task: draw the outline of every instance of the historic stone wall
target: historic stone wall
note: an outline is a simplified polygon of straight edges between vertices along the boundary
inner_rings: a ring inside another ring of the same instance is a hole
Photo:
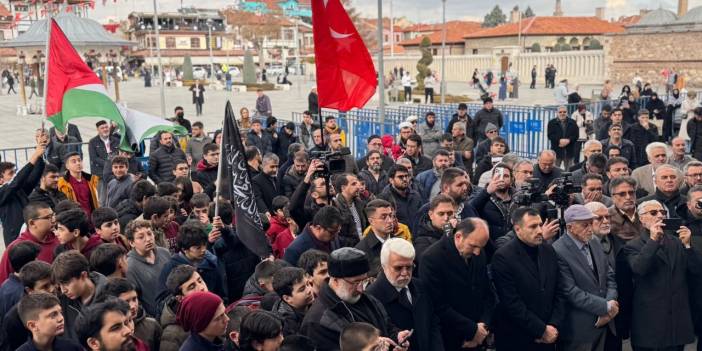
[[[702,31],[666,33],[659,32],[645,33],[628,33],[611,35],[605,43],[606,71],[605,75],[620,84],[630,84],[633,78],[638,73],[646,81],[656,86],[664,85],[664,79],[660,73],[665,68],[673,68],[684,76],[686,87],[698,89],[702,88],[702,39]]]

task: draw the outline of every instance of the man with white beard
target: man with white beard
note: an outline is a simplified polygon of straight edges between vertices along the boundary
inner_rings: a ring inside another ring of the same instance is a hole
[[[367,293],[378,299],[384,306],[391,320],[398,328],[415,331],[409,340],[413,350],[444,350],[439,326],[439,322],[423,283],[418,279],[413,277],[415,250],[412,244],[403,238],[389,238],[383,244],[380,255],[380,261],[382,269],[375,282],[368,287]]]
[[[364,252],[355,248],[346,247],[335,250],[331,253],[328,264],[328,269],[330,278],[329,283],[323,285],[317,298],[305,316],[300,333],[312,339],[319,350],[339,350],[339,338],[345,327],[354,322],[364,322],[372,325],[380,331],[380,336],[397,351],[408,351],[410,344],[410,331],[399,329],[388,320],[386,311],[381,302],[364,292],[369,280],[369,262]]]

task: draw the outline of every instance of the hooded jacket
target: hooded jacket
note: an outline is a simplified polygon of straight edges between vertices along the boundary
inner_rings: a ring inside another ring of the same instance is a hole
[[[45,237],[43,241],[39,240],[27,230],[19,235],[16,240],[9,244],[3,253],[0,262],[0,285],[7,279],[10,274],[14,272],[10,264],[8,256],[9,251],[17,244],[23,241],[30,241],[40,245],[40,250],[37,259],[51,264],[54,259],[54,250],[60,243],[53,233],[48,233]]]
[[[271,244],[274,256],[279,259],[282,259],[286,249],[294,239],[292,232],[291,232],[289,223],[285,219],[281,219],[276,215],[270,216],[270,225],[266,233],[268,239]]]
[[[95,290],[91,299],[87,304],[83,304],[80,297],[72,300],[62,294],[59,298],[65,320],[65,330],[64,337],[70,338],[78,342],[75,326],[76,320],[84,308],[89,306],[94,303],[96,297],[100,295],[108,280],[101,274],[96,272],[90,272],[88,276],[90,280],[95,286]]]
[[[214,293],[222,297],[227,297],[224,270],[218,263],[217,257],[209,251],[206,251],[204,259],[197,264],[196,269],[208,287],[210,292]],[[161,292],[165,290],[167,277],[176,266],[184,264],[194,266],[194,265],[182,252],[172,256],[170,260],[164,266],[159,278],[161,288]]]
[[[97,197],[97,188],[99,177],[83,172],[81,172],[83,180],[87,182],[90,192],[90,205],[93,210],[99,208],[99,203]],[[68,170],[63,177],[59,178],[58,183],[58,190],[62,192],[66,197],[69,201],[77,202],[77,198],[74,190],[69,180],[71,176]]]
[[[200,183],[204,191],[211,199],[214,198],[216,187],[216,182],[218,170],[218,165],[212,165],[208,163],[204,158],[197,163],[196,170],[192,177],[194,181]]]

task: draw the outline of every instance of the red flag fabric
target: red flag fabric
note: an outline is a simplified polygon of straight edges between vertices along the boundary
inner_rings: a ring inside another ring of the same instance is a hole
[[[46,116],[51,117],[62,111],[63,98],[66,91],[73,88],[89,84],[101,84],[103,83],[81,58],[54,19],[52,17],[51,22],[51,31],[49,47],[47,87],[46,104]]]
[[[317,82],[319,106],[343,111],[347,111],[355,107],[360,108],[374,95],[377,85],[377,74],[369,52],[362,39],[339,0],[312,0],[312,15],[315,52],[316,76]]]

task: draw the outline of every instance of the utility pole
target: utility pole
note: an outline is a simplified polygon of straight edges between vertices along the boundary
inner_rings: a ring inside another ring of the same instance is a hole
[[[442,0],[442,21],[443,25],[442,32],[442,53],[441,80],[440,84],[441,96],[441,104],[445,104],[445,98],[446,88],[445,77],[446,55],[445,51],[446,37],[447,32],[446,23],[446,0]]]
[[[383,29],[382,6],[382,0],[378,0],[378,19],[377,30],[378,52],[378,82],[379,104],[379,119],[381,126],[381,135],[383,135],[385,131],[385,118],[384,83],[384,73],[383,50]]]
[[[165,98],[164,81],[163,69],[161,57],[160,46],[160,26],[158,20],[158,12],[157,1],[153,0],[154,16],[154,27],[156,35],[156,48],[158,64],[159,74],[160,90],[161,117],[166,118]]]

